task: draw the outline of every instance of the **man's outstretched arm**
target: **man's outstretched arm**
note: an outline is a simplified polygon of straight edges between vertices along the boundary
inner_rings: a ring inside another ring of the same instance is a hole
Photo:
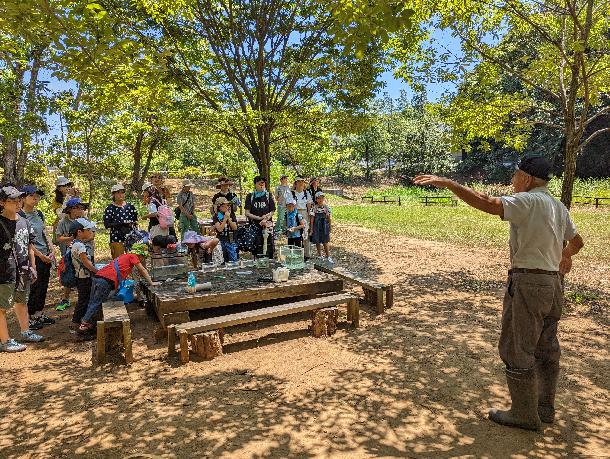
[[[417,185],[432,185],[440,188],[444,188],[450,190],[459,198],[472,207],[487,213],[500,216],[502,219],[504,215],[504,211],[501,199],[496,197],[491,197],[467,187],[447,178],[430,175],[419,175],[412,181]]]

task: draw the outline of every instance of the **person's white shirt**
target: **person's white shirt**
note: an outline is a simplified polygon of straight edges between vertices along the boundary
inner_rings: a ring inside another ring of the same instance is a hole
[[[564,241],[568,241],[574,238],[577,233],[576,227],[572,220],[568,210],[561,202],[552,196],[546,187],[538,187],[529,191],[501,197],[504,213],[503,219],[510,223],[510,258],[512,268],[540,269],[550,271],[558,271],[564,245]]]

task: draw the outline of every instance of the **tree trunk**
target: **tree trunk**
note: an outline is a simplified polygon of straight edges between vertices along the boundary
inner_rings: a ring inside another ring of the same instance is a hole
[[[16,168],[18,153],[17,140],[9,138],[4,140],[3,145],[3,166],[4,172],[2,181],[5,183],[16,183]]]
[[[368,141],[365,144],[365,165],[366,163],[365,176],[366,180],[369,181],[371,180],[370,161],[370,151]]]
[[[18,134],[11,133],[3,137],[3,170],[4,168],[2,182],[16,183],[17,175],[17,167],[19,151],[18,146]],[[13,131],[19,132],[22,127],[21,122],[20,106],[23,95],[23,81],[25,70],[20,64],[16,64],[14,69],[15,77],[15,82],[12,90],[12,94],[7,94],[7,99],[13,96],[10,105],[13,116],[12,123],[14,127]]]
[[[570,129],[566,133],[564,152],[564,171],[561,196],[561,202],[569,209],[571,206],[576,167],[576,159],[578,151],[578,147],[579,139],[575,138],[574,132]]]
[[[28,120],[33,117],[36,107],[37,87],[39,71],[41,66],[42,56],[44,49],[35,49],[32,54],[33,56],[32,66],[30,72],[30,79],[25,97],[25,113],[23,119],[25,124],[29,124]],[[30,149],[32,126],[26,125],[23,128],[23,134],[21,137],[21,145],[15,171],[15,180],[18,185],[22,185],[24,180],[25,171],[25,167]]]
[[[133,156],[134,160],[132,172],[131,182],[129,187],[132,195],[136,194],[140,190],[142,185],[141,170],[142,148],[142,144],[144,136],[144,131],[140,130],[137,135],[135,145],[133,151]]]

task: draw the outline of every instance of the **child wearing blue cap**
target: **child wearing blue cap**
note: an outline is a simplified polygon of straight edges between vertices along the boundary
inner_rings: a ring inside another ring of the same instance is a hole
[[[56,232],[56,237],[60,250],[61,256],[64,256],[68,248],[74,239],[74,237],[70,229],[72,223],[78,218],[82,218],[89,206],[87,203],[83,203],[80,198],[70,198],[66,203],[63,210],[64,216],[57,225]],[[69,288],[64,287],[62,300],[56,305],[56,311],[62,311],[70,306],[69,298],[70,292]],[[94,248],[93,241],[90,241],[86,244],[90,244],[92,249]]]

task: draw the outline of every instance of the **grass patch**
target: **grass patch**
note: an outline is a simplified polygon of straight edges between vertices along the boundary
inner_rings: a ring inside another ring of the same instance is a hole
[[[426,195],[451,195],[450,191],[433,188],[425,188],[414,186],[398,186],[393,186],[369,188],[363,191],[362,196],[396,196],[417,198]],[[573,195],[581,197],[610,197],[610,179],[579,179],[577,178],[574,183]],[[492,184],[476,183],[467,184],[478,191],[497,196],[503,194],[510,194],[512,189],[510,185]],[[551,193],[557,196],[561,195],[562,179],[554,177],[549,183],[549,189]]]
[[[457,244],[481,247],[507,247],[510,226],[496,217],[462,205],[457,207],[441,206],[404,205],[400,207],[396,205],[358,205],[333,206],[333,216],[340,222],[354,224],[386,232],[420,239],[442,241]],[[610,239],[610,213],[606,211],[587,209],[574,209],[571,213],[580,233],[583,237],[586,245],[579,257],[610,262],[607,246]]]

